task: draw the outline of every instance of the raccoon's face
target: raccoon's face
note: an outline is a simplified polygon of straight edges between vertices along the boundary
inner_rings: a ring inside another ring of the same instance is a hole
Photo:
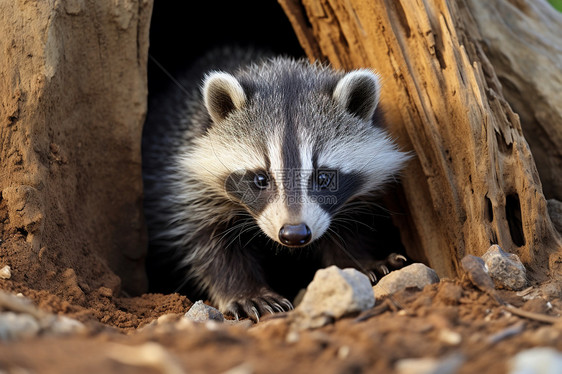
[[[201,139],[194,155],[205,167],[200,176],[211,184],[221,188],[226,197],[240,205],[253,217],[263,232],[273,240],[287,247],[304,247],[326,233],[334,217],[350,199],[377,191],[400,171],[408,157],[405,153],[400,152],[385,132],[373,122],[379,98],[380,86],[378,77],[370,70],[363,69],[344,74],[302,63],[274,60],[269,68],[255,68],[248,73],[235,76],[220,72],[211,73],[206,78],[203,89],[205,105],[213,122],[206,135]]]

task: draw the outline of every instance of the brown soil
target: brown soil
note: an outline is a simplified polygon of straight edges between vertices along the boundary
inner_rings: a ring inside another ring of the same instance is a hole
[[[219,373],[235,367],[242,373],[324,372],[328,373],[393,372],[398,361],[407,358],[447,358],[463,362],[459,373],[489,372],[497,373],[506,372],[509,358],[517,352],[535,346],[552,346],[562,350],[562,323],[551,324],[537,321],[535,315],[557,315],[562,306],[557,298],[551,300],[552,308],[548,310],[545,299],[540,297],[527,301],[513,292],[503,291],[499,296],[520,309],[534,311],[532,318],[519,317],[498,304],[488,295],[474,288],[468,280],[444,280],[423,290],[405,290],[389,298],[377,300],[375,308],[359,316],[353,316],[317,330],[291,334],[289,319],[283,316],[264,318],[257,326],[247,321],[223,324],[217,327],[191,323],[187,327],[160,319],[158,325],[145,327],[162,315],[172,314],[176,319],[190,307],[191,302],[180,295],[147,294],[137,297],[114,295],[111,286],[114,276],[78,280],[77,274],[94,274],[80,270],[89,263],[76,263],[76,269],[47,269],[43,272],[32,269],[41,262],[24,256],[18,260],[18,241],[9,239],[1,245],[0,266],[9,258],[13,271],[12,279],[0,281],[0,288],[15,293],[20,292],[34,301],[41,309],[78,319],[88,326],[88,332],[77,336],[59,337],[40,336],[35,338],[2,344],[0,351],[0,369],[15,373],[16,367],[32,373],[68,373],[85,372],[108,373],[168,373],[183,372]],[[48,279],[34,279],[29,276],[46,273]],[[514,328],[514,335],[497,335]],[[105,284],[109,285],[91,289],[89,284]]]

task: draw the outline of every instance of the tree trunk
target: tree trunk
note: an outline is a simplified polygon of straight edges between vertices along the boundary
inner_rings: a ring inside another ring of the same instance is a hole
[[[116,2],[67,0],[54,2],[1,2],[0,50],[0,230],[2,263],[11,264],[15,280],[25,280],[30,287],[46,287],[45,282],[63,282],[62,294],[73,292],[77,294],[90,288],[104,286],[118,290],[120,281],[106,266],[122,277],[125,289],[137,293],[145,290],[144,260],[145,244],[141,206],[142,193],[140,147],[141,132],[146,109],[146,66],[148,46],[148,28],[152,5],[150,0],[129,0]],[[27,253],[26,263],[15,263],[22,255],[18,251]]]
[[[556,11],[545,1],[490,1],[468,0],[467,4],[476,22],[482,39],[478,40],[492,64],[503,87],[503,94],[510,105],[519,116],[525,137],[529,144],[541,179],[544,192],[547,197],[562,201],[562,18],[562,14]]]
[[[549,270],[558,273],[562,240],[550,221],[539,177],[528,145],[523,135],[519,119],[504,98],[499,80],[480,43],[482,37],[465,1],[430,0],[422,2],[399,0],[279,0],[292,23],[301,43],[311,59],[329,60],[335,67],[349,69],[368,66],[376,69],[382,75],[384,84],[381,103],[386,113],[389,128],[403,148],[415,150],[417,157],[403,174],[404,215],[395,216],[408,254],[416,259],[425,259],[441,275],[453,276],[459,274],[459,262],[467,254],[481,255],[495,242],[505,250],[518,254],[529,270],[532,280],[544,281]],[[533,45],[530,39],[527,49]]]

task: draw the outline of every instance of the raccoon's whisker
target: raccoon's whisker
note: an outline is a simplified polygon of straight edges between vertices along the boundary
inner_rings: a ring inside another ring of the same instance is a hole
[[[187,88],[182,85],[166,68],[149,53],[148,56],[151,61],[172,81],[185,95],[189,95],[190,93]]]
[[[334,223],[357,224],[361,225],[367,228],[372,231],[376,230],[375,229],[375,228],[364,222],[360,221],[359,220],[347,217],[335,217],[333,220]],[[340,225],[348,230],[352,230],[346,225]]]
[[[350,260],[352,260],[360,271],[367,275],[371,272],[365,268],[348,250],[344,247],[340,241],[334,239],[334,243],[341,249],[343,253],[347,255]],[[343,238],[336,232],[331,229],[329,229],[330,232],[334,234],[344,243]]]
[[[226,244],[225,243],[225,248],[227,248],[231,246],[236,240],[238,240],[240,245],[242,245],[241,241],[241,237],[244,232],[253,228],[251,224],[252,223],[247,222],[246,221],[242,227],[239,226],[237,227],[240,227],[240,231],[235,235],[234,234],[230,241]],[[249,224],[250,226],[250,228],[246,228]]]
[[[234,231],[239,230],[237,229],[242,229],[249,223],[250,219],[245,219],[241,221],[232,226],[218,234],[214,235],[211,236],[212,239],[216,239],[220,236],[217,241],[217,243],[219,243],[227,236]]]
[[[237,230],[241,231],[234,235],[234,230],[227,234],[222,237],[221,240],[224,240],[227,236],[231,236],[230,237],[229,241],[224,244],[225,248],[227,248],[231,246],[241,235],[241,233],[244,229],[250,223],[245,222],[236,226],[235,229],[239,229]]]
[[[186,275],[181,282],[174,291],[176,293],[178,293],[194,278],[193,275]],[[201,287],[194,286],[199,292]]]
[[[259,231],[255,230],[257,231],[257,234],[255,232],[252,236],[246,243],[245,245],[242,245],[242,236],[244,233],[257,229],[252,225],[250,227],[246,228],[246,227],[242,229],[238,235],[239,243],[242,248],[246,247],[256,236],[258,234],[259,234]]]
[[[361,212],[376,216],[385,216],[377,211],[381,211],[388,215],[393,214],[392,212],[383,206],[377,203],[369,201],[356,201],[354,202],[350,202],[346,204],[342,207],[338,213],[339,214],[350,212],[356,213]]]
[[[251,242],[254,239],[261,234],[261,230],[258,229],[260,228],[258,228],[252,237],[245,243],[244,247],[248,246]]]

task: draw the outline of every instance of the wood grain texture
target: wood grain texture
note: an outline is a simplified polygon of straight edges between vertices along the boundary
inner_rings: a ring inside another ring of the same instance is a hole
[[[353,0],[280,0],[284,7],[304,13],[291,19],[299,39],[311,59],[329,60],[335,67],[349,69],[368,66],[380,71],[384,82],[381,104],[386,112],[390,130],[404,149],[413,149],[418,157],[404,173],[403,188],[406,214],[396,216],[408,254],[415,258],[425,258],[440,275],[452,276],[460,273],[459,264],[465,254],[481,255],[493,244],[498,244],[506,251],[518,254],[529,270],[532,280],[545,280],[549,271],[557,273],[562,241],[549,218],[539,176],[529,147],[523,135],[519,119],[503,96],[502,88],[494,69],[479,42],[482,38],[465,1]]]
[[[113,3],[74,1],[52,2],[1,2],[0,45],[0,219],[0,238],[4,239],[5,261],[11,261],[8,252],[22,241],[30,255],[29,261],[17,274],[34,269],[45,272],[41,278],[48,282],[50,263],[61,269],[68,267],[77,268],[76,263],[85,263],[77,275],[77,282],[90,289],[100,286],[102,274],[119,274],[123,279],[125,289],[132,293],[142,292],[146,287],[144,264],[146,242],[142,216],[141,135],[146,109],[147,83],[148,33],[152,0],[126,0]],[[117,291],[119,279],[114,275],[110,287]]]

